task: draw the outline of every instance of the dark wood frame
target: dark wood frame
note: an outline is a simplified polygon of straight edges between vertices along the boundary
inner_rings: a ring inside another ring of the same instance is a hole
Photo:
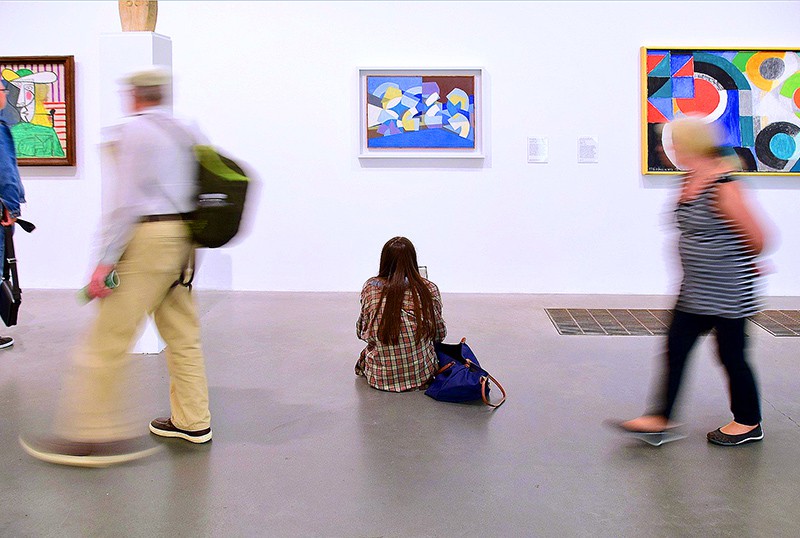
[[[0,57],[0,69],[9,66],[32,64],[64,64],[64,81],[66,124],[66,140],[65,157],[38,157],[30,158],[18,157],[18,165],[23,166],[76,166],[76,160],[75,76],[75,69],[74,56],[6,56]]]

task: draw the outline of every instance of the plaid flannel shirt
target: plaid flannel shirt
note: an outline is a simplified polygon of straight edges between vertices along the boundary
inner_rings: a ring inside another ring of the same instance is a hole
[[[415,342],[417,325],[413,310],[413,303],[410,289],[406,292],[401,313],[401,327],[398,345],[387,345],[378,340],[378,330],[382,316],[380,305],[381,293],[383,284],[380,278],[372,278],[364,284],[361,295],[361,313],[356,324],[357,336],[368,344],[361,353],[355,368],[357,375],[364,375],[371,386],[378,389],[397,392],[415,389],[424,385],[432,378],[438,368],[438,363],[433,343],[442,341],[446,335],[446,327],[442,315],[442,302],[438,287],[430,281],[425,281],[433,297],[435,316],[435,334],[433,339]]]

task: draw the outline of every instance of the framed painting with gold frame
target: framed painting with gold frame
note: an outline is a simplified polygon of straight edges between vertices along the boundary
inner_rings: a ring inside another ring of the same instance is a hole
[[[641,49],[642,134],[642,174],[674,174],[678,171],[670,144],[670,122],[682,116],[694,115],[714,124],[721,137],[720,146],[729,153],[738,156],[742,175],[800,175],[800,50],[764,49],[693,49],[661,47]]]

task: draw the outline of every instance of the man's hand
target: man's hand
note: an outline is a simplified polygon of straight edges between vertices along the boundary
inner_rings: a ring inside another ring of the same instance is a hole
[[[107,277],[114,269],[114,265],[99,264],[96,268],[91,278],[88,288],[89,296],[92,297],[105,297],[111,294],[113,290],[106,286],[105,281]]]

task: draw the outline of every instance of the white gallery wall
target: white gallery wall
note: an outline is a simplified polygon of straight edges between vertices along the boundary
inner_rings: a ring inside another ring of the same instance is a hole
[[[157,32],[172,38],[175,113],[195,119],[216,145],[248,164],[261,179],[248,235],[231,248],[204,252],[199,287],[215,289],[301,291],[353,291],[377,270],[380,248],[390,236],[405,235],[416,244],[421,262],[444,292],[666,294],[675,292],[676,273],[670,212],[675,177],[641,175],[640,47],[798,48],[800,2],[756,1],[747,2],[393,1],[182,2],[160,1]],[[121,31],[116,2],[4,2],[0,2],[4,55],[75,55],[76,63],[78,165],[72,168],[26,167],[21,171],[29,199],[23,213],[39,227],[33,234],[16,234],[23,288],[79,288],[91,272],[95,231],[100,219],[101,184],[98,146],[101,124],[98,103],[101,93],[118,89],[99,86],[100,36]],[[358,69],[377,67],[483,67],[485,160],[481,161],[359,161]],[[776,232],[768,294],[800,296],[800,177],[747,177],[748,193],[769,217]],[[550,152],[547,164],[527,163],[527,137],[548,137]],[[579,136],[599,139],[599,163],[577,163]]]

